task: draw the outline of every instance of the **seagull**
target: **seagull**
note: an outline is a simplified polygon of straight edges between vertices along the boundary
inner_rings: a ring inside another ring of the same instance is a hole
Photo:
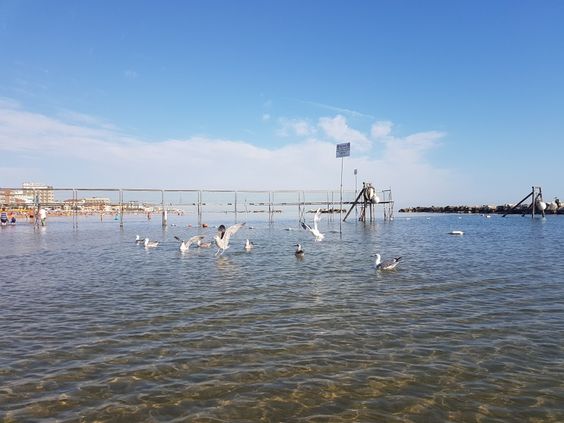
[[[154,248],[158,246],[159,242],[157,241],[150,241],[149,238],[145,238],[143,243],[146,249],[147,248]]]
[[[312,228],[304,222],[305,221],[300,222],[303,229],[308,231],[312,233],[312,234],[315,238],[315,241],[322,241],[324,238],[324,234],[321,233],[318,228],[318,223],[320,219],[321,211],[321,209],[317,209],[316,213],[313,220],[314,224],[313,228]]]
[[[253,243],[248,240],[250,239],[246,239],[246,242],[244,247],[245,251],[249,252],[253,249],[254,245]]]
[[[141,238],[140,235],[136,235],[136,239],[135,240],[136,244],[143,244],[144,242],[144,238]]]
[[[221,252],[222,255],[225,251],[225,250],[229,248],[229,243],[230,237],[236,233],[241,227],[245,225],[245,223],[241,223],[230,226],[227,230],[223,224],[218,227],[218,231],[214,239],[216,244],[218,248],[216,255],[217,255]]]
[[[197,235],[192,237],[187,240],[183,240],[176,236],[174,236],[175,239],[181,242],[180,247],[180,251],[184,252],[188,250],[191,244],[197,243],[201,241],[204,237],[203,235]]]
[[[388,260],[381,262],[381,258],[380,254],[376,254],[375,267],[378,270],[391,270],[395,269],[401,258],[401,256]]]
[[[304,251],[301,246],[300,244],[296,244],[295,256],[299,258],[302,258],[304,255]]]
[[[201,240],[198,240],[197,242],[197,246],[200,248],[209,248],[211,247],[211,243],[209,242],[201,242]]]

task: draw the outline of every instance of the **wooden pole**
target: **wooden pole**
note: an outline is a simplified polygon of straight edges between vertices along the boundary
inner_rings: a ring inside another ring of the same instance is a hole
[[[344,221],[346,221],[352,210],[358,203],[360,198],[364,193],[364,187],[359,193],[349,210],[345,216],[343,220]]]
[[[507,212],[503,215],[502,216],[502,217],[506,217],[507,214],[516,208],[520,205],[530,197],[531,197],[533,193],[531,192],[518,203],[515,205]]]
[[[120,189],[119,194],[120,212],[120,228],[123,228],[123,190]]]
[[[535,188],[533,185],[532,190],[532,206],[531,204],[532,210],[532,218],[534,219],[535,214],[536,202],[536,197],[537,197]]]
[[[161,194],[162,198],[161,197],[162,215],[162,227],[166,227],[167,225],[167,218],[165,206],[164,197],[164,190],[161,190]]]
[[[237,207],[237,191],[235,191],[234,194],[234,209],[235,219],[235,223],[237,223],[237,217],[238,212]]]
[[[544,202],[542,195],[542,188],[540,187],[538,187],[539,191],[539,197],[541,202]],[[543,218],[545,217],[545,210],[543,209],[541,209],[541,213]]]
[[[203,225],[202,224],[202,209],[201,211],[202,203],[202,191],[200,190],[198,191],[197,204],[198,223],[199,226]]]

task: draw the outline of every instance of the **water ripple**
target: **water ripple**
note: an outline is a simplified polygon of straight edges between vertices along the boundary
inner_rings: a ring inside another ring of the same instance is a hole
[[[564,221],[550,217],[543,223],[520,218],[433,216],[431,220],[420,217],[373,225],[345,224],[342,240],[334,231],[339,222],[323,221],[327,239],[317,244],[302,231],[283,231],[293,222],[254,223],[255,230],[234,237],[232,248],[218,258],[211,249],[180,253],[172,235],[196,234],[197,229],[165,230],[142,223],[127,223],[123,232],[115,225],[86,221],[75,232],[68,221],[53,221],[40,231],[24,225],[0,231],[0,239],[9,253],[0,258],[0,327],[0,421],[188,421],[209,422],[264,421],[332,422],[369,421],[563,421],[564,333],[563,249]],[[404,256],[397,271],[375,272],[371,254],[378,252],[385,257]],[[139,231],[164,242],[155,250],[146,250],[131,242]],[[307,253],[302,261],[294,257],[293,244],[301,242]],[[257,245],[251,254],[241,248],[247,236]],[[454,228],[466,231],[462,238],[445,235]]]

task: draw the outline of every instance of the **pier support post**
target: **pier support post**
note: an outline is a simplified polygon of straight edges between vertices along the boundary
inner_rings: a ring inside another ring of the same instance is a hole
[[[531,209],[532,218],[534,218],[537,205],[537,200],[542,201],[542,191],[541,187],[537,187],[533,186],[531,192],[525,197],[515,205],[510,208],[509,210],[504,213],[502,217],[505,217],[519,206],[524,202],[530,197],[532,198],[531,205],[527,209],[522,215],[528,214],[528,210]],[[541,210],[542,217],[545,217],[545,211]]]
[[[201,226],[202,224],[202,190],[198,191],[197,209],[198,221],[198,225]]]
[[[535,213],[537,196],[536,191],[534,186],[533,185],[531,194],[532,196],[532,217],[534,220]]]
[[[363,196],[364,192],[364,187],[358,194],[355,200],[351,206],[349,210],[343,219],[343,221],[346,221],[347,218],[351,212],[353,208],[357,209],[356,208],[357,205],[361,196]]]
[[[74,229],[78,229],[78,214],[77,205],[78,197],[77,190],[73,188],[73,199],[72,204],[73,204],[72,208],[73,218],[73,227]]]
[[[272,223],[274,222],[275,204],[275,194],[276,193],[272,192],[272,205],[270,219],[270,223]]]
[[[119,191],[119,199],[120,217],[120,228],[123,228],[123,210],[124,212],[123,205],[123,191],[121,188]]]
[[[268,200],[268,209],[269,219],[269,223],[272,223],[272,193],[270,192],[267,194],[269,195]]]
[[[234,194],[234,207],[235,223],[237,223],[238,217],[237,200],[237,191],[235,191]]]
[[[161,190],[161,194],[162,200],[161,198],[162,214],[162,227],[167,227],[167,212],[165,207],[164,196],[164,190]]]

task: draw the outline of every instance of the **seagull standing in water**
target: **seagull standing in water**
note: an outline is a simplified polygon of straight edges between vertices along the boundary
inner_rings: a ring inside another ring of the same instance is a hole
[[[246,242],[244,247],[245,251],[249,252],[253,249],[254,245],[253,243],[248,240],[250,239],[246,239]]]
[[[230,226],[227,230],[224,225],[219,225],[217,233],[214,239],[219,251],[216,252],[216,256],[221,252],[222,255],[225,251],[225,250],[229,248],[229,243],[230,237],[236,233],[239,229],[245,225],[245,223],[241,223]]]
[[[143,244],[145,248],[154,248],[158,246],[159,242],[157,241],[150,241],[149,238],[145,238]]]
[[[197,235],[192,237],[187,240],[183,240],[176,236],[174,236],[175,239],[181,242],[180,247],[180,251],[184,252],[188,250],[189,249],[191,244],[196,244],[200,242],[205,237],[202,235]]]
[[[382,262],[380,254],[376,254],[375,267],[378,270],[391,270],[395,269],[401,258],[401,256]]]
[[[308,225],[303,221],[300,222],[303,229],[308,231],[312,233],[312,234],[315,238],[315,241],[322,241],[324,238],[324,234],[321,233],[318,228],[318,223],[320,220],[321,213],[321,209],[318,209],[315,215],[313,220],[314,222],[313,228]]]

